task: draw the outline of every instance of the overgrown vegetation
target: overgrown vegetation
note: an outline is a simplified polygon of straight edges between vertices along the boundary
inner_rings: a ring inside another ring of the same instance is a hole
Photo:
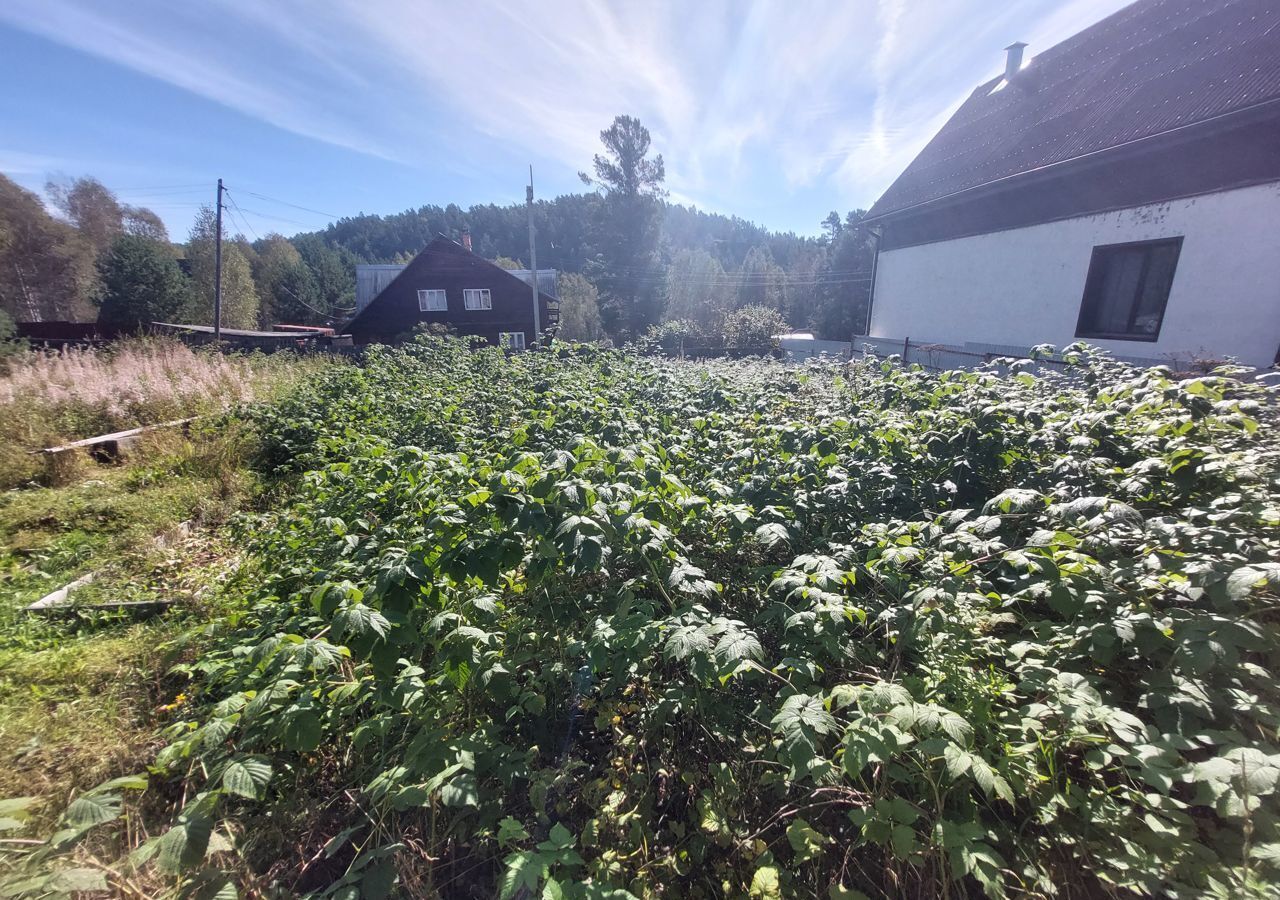
[[[1068,373],[903,371],[891,361],[792,369],[769,363],[689,364],[579,348],[511,356],[426,338],[417,345],[316,375],[285,399],[250,414],[258,435],[253,461],[280,505],[244,522],[236,607],[176,672],[191,678],[154,766],[153,789],[176,801],[172,823],[110,869],[82,875],[122,893],[140,877],[202,896],[263,892],[333,896],[621,897],[1271,895],[1277,883],[1277,596],[1280,592],[1280,457],[1274,405],[1264,389],[1221,373],[1175,383],[1164,370],[1134,371],[1077,348]],[[63,860],[82,841],[114,827],[128,779],[80,795],[62,816],[59,835],[20,862],[28,891],[50,890],[83,869]]]
[[[32,452],[68,441],[139,426],[216,413],[252,400],[265,400],[281,394],[306,373],[334,364],[329,358],[255,354],[238,356],[198,351],[172,339],[149,338],[118,341],[103,349],[66,348],[58,352],[32,351],[10,354],[0,369],[0,488],[21,484],[40,477],[42,461]]]

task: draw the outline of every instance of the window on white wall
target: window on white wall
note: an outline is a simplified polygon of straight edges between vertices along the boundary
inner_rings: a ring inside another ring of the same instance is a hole
[[[417,290],[419,310],[424,312],[431,311],[447,311],[447,306],[446,291],[442,289]]]
[[[525,349],[525,332],[501,332],[499,344],[503,349],[522,351]]]
[[[1182,237],[1170,239],[1094,247],[1076,332],[1076,337],[1140,341],[1157,341],[1182,245]]]
[[[464,289],[464,300],[465,308],[469,310],[488,310],[492,309],[492,303],[490,289]]]

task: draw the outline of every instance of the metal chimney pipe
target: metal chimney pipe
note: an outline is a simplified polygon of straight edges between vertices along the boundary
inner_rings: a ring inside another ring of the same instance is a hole
[[[1023,42],[1014,42],[1006,48],[1006,67],[1004,77],[1006,81],[1011,81],[1015,75],[1019,72],[1022,66],[1024,51],[1028,45]]]

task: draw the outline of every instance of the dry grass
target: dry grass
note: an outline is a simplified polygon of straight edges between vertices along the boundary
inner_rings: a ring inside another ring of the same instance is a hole
[[[297,357],[287,354],[225,355],[210,351],[192,349],[174,339],[127,339],[102,349],[67,349],[60,352],[31,351],[10,358],[0,374],[0,489],[42,478],[42,462],[32,451],[76,439],[169,420],[217,413],[240,404],[276,396],[306,373],[337,363],[326,357]]]

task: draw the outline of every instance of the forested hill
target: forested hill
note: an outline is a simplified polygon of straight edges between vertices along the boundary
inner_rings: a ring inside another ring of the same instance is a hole
[[[811,328],[821,336],[845,339],[864,322],[872,249],[868,234],[859,225],[861,210],[842,217],[833,211],[822,223],[817,238],[773,231],[743,219],[654,200],[654,231],[638,228],[631,234],[610,226],[609,198],[596,193],[566,195],[534,204],[538,266],[589,276],[587,307],[595,306],[594,288],[601,287],[599,314],[589,309],[584,314],[591,320],[602,314],[604,330],[616,333],[627,315],[623,307],[642,308],[649,294],[651,312],[635,324],[678,322],[699,332],[699,339],[725,340],[726,315],[744,307],[756,312],[753,329],[766,333],[782,328]],[[524,204],[459,206],[426,205],[392,215],[361,215],[340,219],[321,231],[298,234],[289,239],[316,278],[316,308],[335,308],[350,304],[351,277],[356,264],[406,262],[439,233],[457,239],[469,228],[475,252],[489,259],[503,258],[529,264],[528,213]],[[573,328],[576,312],[566,314],[567,332],[578,338],[594,335],[594,327]],[[760,319],[759,310],[770,310],[773,318]]]
[[[407,261],[439,233],[457,239],[466,227],[471,231],[475,252],[489,259],[504,257],[528,262],[529,251],[526,205],[481,204],[464,209],[453,203],[443,207],[432,204],[390,215],[362,214],[338,220],[321,231],[297,234],[292,240],[299,247],[317,240],[336,250],[347,250],[362,263],[386,263]],[[778,233],[738,217],[706,212],[676,204],[665,204],[661,221],[661,245],[667,256],[681,250],[704,250],[716,259],[727,272],[739,269],[754,248],[765,247],[784,270],[820,240],[787,233]],[[539,266],[578,273],[600,250],[593,245],[592,222],[593,206],[602,200],[597,194],[569,194],[535,203],[534,211]]]
[[[651,155],[649,132],[634,118],[620,115],[600,136],[605,153],[593,158],[592,191],[538,202],[534,210],[539,267],[561,270],[561,336],[569,339],[626,341],[645,336],[704,345],[752,346],[785,328],[812,328],[819,336],[845,340],[865,324],[874,244],[859,211],[825,217],[818,237],[773,232],[749,221],[667,202],[662,155]],[[8,321],[86,320],[94,317],[120,328],[144,328],[156,321],[213,322],[218,219],[211,208],[201,208],[183,245],[174,244],[154,211],[122,203],[112,190],[90,175],[45,185],[52,209],[36,194],[0,174],[0,338]],[[397,214],[344,217],[321,230],[285,236],[227,233],[243,224],[234,198],[223,226],[221,265],[222,325],[247,329],[279,322],[340,324],[354,312],[355,267],[361,263],[407,262],[439,233],[456,239],[469,229],[476,253],[507,265],[530,263],[526,205],[424,206]]]

